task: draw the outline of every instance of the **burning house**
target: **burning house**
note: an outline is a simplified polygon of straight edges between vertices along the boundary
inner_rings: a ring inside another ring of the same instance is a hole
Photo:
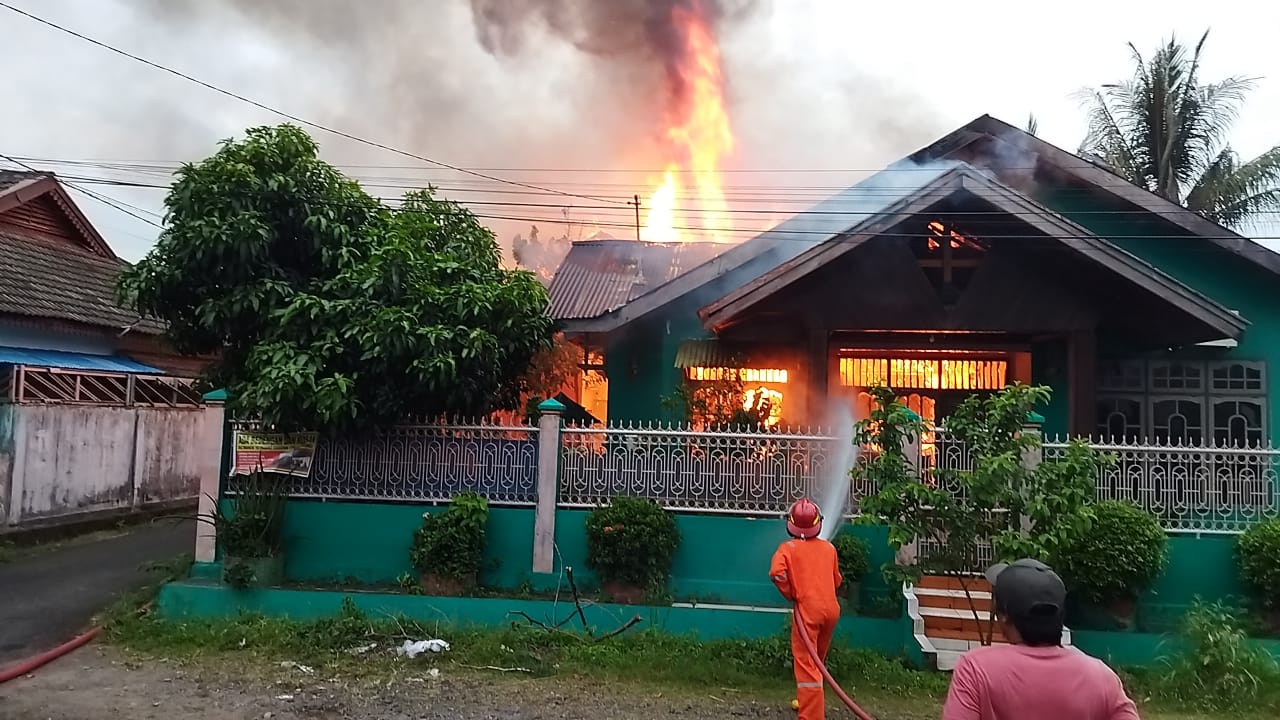
[[[612,423],[671,419],[660,400],[678,390],[732,377],[741,382],[744,406],[770,405],[771,421],[787,425],[821,424],[832,401],[865,406],[867,388],[882,382],[894,388],[925,418],[939,423],[962,397],[1017,381],[1049,385],[1055,392],[1044,423],[1047,432],[1190,443],[1254,443],[1267,439],[1276,417],[1268,399],[1277,382],[1266,370],[1280,361],[1280,256],[1103,168],[985,115],[840,194],[738,245],[609,241],[575,243],[551,283],[552,311],[567,335],[584,348],[585,406]]]

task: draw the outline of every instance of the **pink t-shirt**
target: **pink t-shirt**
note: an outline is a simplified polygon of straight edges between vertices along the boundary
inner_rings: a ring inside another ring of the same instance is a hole
[[[1104,663],[1072,647],[1034,647],[1018,645],[997,645],[973,649],[962,656],[954,671],[941,720],[1139,720],[1135,705],[1127,695],[1118,676]]]

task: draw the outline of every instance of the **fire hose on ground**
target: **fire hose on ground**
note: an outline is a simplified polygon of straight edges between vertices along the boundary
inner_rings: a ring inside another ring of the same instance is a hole
[[[814,644],[808,633],[797,605],[794,609],[793,621],[798,630],[802,641],[818,667],[823,677],[832,688],[840,699],[859,720],[876,720],[872,716],[856,704],[850,696],[846,694],[827,669]]]
[[[69,641],[49,650],[4,668],[0,668],[0,685],[17,678],[24,676],[90,642],[100,634],[103,628],[99,625],[95,625],[88,630]],[[154,605],[149,601],[135,611],[139,614],[146,612]]]

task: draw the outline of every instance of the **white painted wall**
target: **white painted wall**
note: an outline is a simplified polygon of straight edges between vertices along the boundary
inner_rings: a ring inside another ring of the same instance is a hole
[[[217,477],[220,471],[223,410],[219,405],[202,408],[99,407],[66,405],[11,405],[12,421],[9,449],[11,461],[8,484],[7,524],[11,528],[34,523],[46,524],[94,511],[124,511],[197,498],[203,477]]]

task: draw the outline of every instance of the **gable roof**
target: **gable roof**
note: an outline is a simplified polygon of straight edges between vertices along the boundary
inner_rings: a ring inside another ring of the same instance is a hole
[[[1280,255],[1238,233],[1178,204],[1134,184],[1110,169],[1057,147],[1021,129],[985,114],[909,156],[911,160],[922,162],[951,156],[966,146],[986,138],[1005,144],[1013,156],[1035,155],[1062,172],[1084,183],[1092,185],[1138,208],[1155,214],[1194,235],[1198,236],[1274,273],[1280,274]]]
[[[717,328],[779,290],[800,280],[832,261],[846,255],[871,238],[900,224],[904,218],[924,212],[937,203],[961,191],[970,193],[1146,291],[1154,294],[1227,337],[1237,338],[1248,323],[1236,314],[1129,253],[968,165],[961,164],[939,176],[923,187],[856,225],[744,284],[699,310],[698,314],[709,328]]]
[[[827,238],[848,229],[850,215],[867,215],[881,210],[893,200],[894,191],[915,189],[926,184],[945,171],[944,167],[918,168],[914,162],[899,161],[852,187],[835,195],[740,244],[730,246],[722,252],[660,286],[646,292],[625,303],[593,316],[571,318],[552,315],[561,321],[566,332],[608,332],[642,317],[691,292],[718,280],[738,274],[754,277],[816,245]],[[904,166],[910,166],[914,172],[897,172]]]
[[[40,173],[0,171],[0,256],[5,260],[0,265],[0,314],[65,321],[120,331],[127,327],[144,334],[161,334],[165,327],[154,319],[140,319],[136,313],[120,306],[116,300],[116,281],[127,264],[114,254],[53,176]],[[5,222],[6,214],[18,215],[23,208],[50,202],[76,230],[82,243],[50,242],[22,223]]]
[[[88,220],[53,174],[27,171],[0,170],[0,216],[30,203],[44,201],[52,203],[55,208],[76,231],[78,243],[91,253],[119,260],[105,240]]]
[[[1134,185],[1114,173],[988,115],[983,116],[827,200],[736,246],[660,287],[655,288],[627,303],[589,317],[561,318],[566,332],[607,332],[626,325],[710,283],[724,279],[728,285],[720,296],[788,261],[830,237],[847,232],[852,224],[849,216],[867,216],[880,211],[891,202],[927,184],[956,164],[947,160],[978,141],[998,142],[1009,157],[1030,157],[1139,209],[1152,213],[1267,270],[1280,274],[1280,255],[1177,204]]]

